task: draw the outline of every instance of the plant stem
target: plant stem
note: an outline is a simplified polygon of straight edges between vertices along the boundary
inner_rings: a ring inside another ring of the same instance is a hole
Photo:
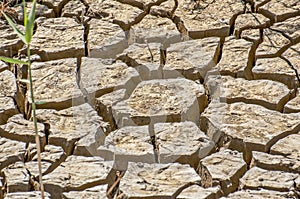
[[[36,109],[34,95],[33,88],[33,84],[31,70],[30,51],[30,45],[29,43],[27,47],[28,64],[28,74],[30,83],[30,87],[32,106],[32,114],[34,125],[35,134],[35,138],[37,150],[38,161],[39,177],[39,181],[41,193],[42,199],[44,199],[44,188],[42,180],[42,176],[41,157],[41,150],[40,141],[38,133],[37,121],[36,114]]]

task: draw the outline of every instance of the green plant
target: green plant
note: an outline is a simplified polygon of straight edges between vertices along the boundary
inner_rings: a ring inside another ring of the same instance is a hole
[[[35,102],[33,89],[33,85],[31,69],[30,52],[30,44],[32,39],[34,26],[35,17],[36,1],[37,0],[33,0],[33,4],[28,16],[26,10],[26,5],[25,0],[23,0],[24,6],[24,19],[25,33],[23,33],[19,30],[14,22],[2,11],[1,11],[3,16],[4,16],[8,23],[21,40],[27,45],[27,55],[28,59],[26,62],[21,60],[5,57],[0,57],[0,60],[2,60],[9,63],[16,64],[27,65],[28,67],[28,75],[27,79],[21,79],[20,81],[24,83],[29,84],[32,104],[32,116],[34,124],[35,135],[35,139],[36,143],[38,159],[39,175],[39,179],[41,194],[43,199],[44,199],[44,189],[42,181],[41,155],[41,149],[37,126],[36,109],[36,104],[40,103],[39,102]]]

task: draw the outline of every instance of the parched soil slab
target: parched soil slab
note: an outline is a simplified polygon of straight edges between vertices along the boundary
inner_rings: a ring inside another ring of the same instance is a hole
[[[242,103],[224,104],[226,103],[210,103],[208,107],[201,116],[201,129],[206,129],[208,136],[221,145],[240,151],[246,152],[253,151],[253,150],[267,152],[276,141],[290,134],[299,132],[300,124],[299,117],[300,119],[300,114],[295,113],[285,114],[276,111],[272,111],[261,106]]]
[[[289,36],[291,39],[291,41],[295,41],[299,40],[300,36],[300,32],[299,25],[300,16],[296,16],[291,18],[290,18],[282,22],[276,23],[272,25],[272,29],[274,29],[282,32]],[[300,5],[298,2],[299,6],[297,7],[300,7]]]
[[[13,98],[7,97],[0,97],[0,125],[5,124],[9,118],[18,113],[18,112],[15,105]]]
[[[61,17],[79,18],[80,17],[84,15],[82,14],[85,10],[85,7],[83,3],[79,0],[68,0],[68,2],[66,2],[64,6],[62,6],[60,10],[57,14],[61,13]]]
[[[157,43],[150,43],[144,44],[134,43],[122,52],[122,54],[118,55],[118,59],[122,60],[124,62],[128,65],[135,67],[139,65],[143,65],[151,63],[158,64],[160,64],[160,52],[161,44]],[[122,58],[126,55],[129,59]]]
[[[80,86],[82,90],[85,90],[86,94],[92,99],[97,98],[103,95],[119,89],[126,88],[127,93],[130,93],[136,86],[140,81],[139,75],[137,71],[133,68],[129,67],[125,64],[120,62],[114,63],[105,63],[105,60],[93,58],[83,58],[80,70],[81,77],[80,82]]]
[[[144,12],[136,7],[129,5],[125,3],[121,3],[117,1],[104,1],[97,3],[95,3],[97,1],[93,0],[88,0],[91,4],[93,1],[95,5],[95,10],[102,12],[100,11],[102,11],[108,14],[109,15],[105,17],[106,19],[115,20],[119,20],[125,23],[127,23],[131,21],[141,13]]]
[[[165,122],[177,122],[189,120],[198,123],[199,115],[203,110],[207,103],[207,100],[205,95],[203,86],[192,81],[179,78],[177,79],[168,79],[144,81],[139,84],[128,99],[120,102],[112,107],[114,117],[118,127],[141,125],[146,125],[150,123]]]
[[[170,19],[166,18],[159,17],[151,15],[148,15],[144,17],[142,21],[132,27],[135,42],[140,43],[160,43],[166,46],[169,46],[170,44],[180,42],[181,40],[180,32],[177,30],[176,26]]]
[[[59,13],[61,13],[62,9],[67,3],[71,1],[72,0],[42,0],[44,1],[40,2],[39,3],[47,6],[48,8],[53,9],[53,10],[58,17]]]
[[[192,185],[183,190],[177,197],[176,195],[176,199],[196,199],[194,198],[201,199],[212,199],[219,198],[219,197],[221,194],[220,188],[218,187],[214,187],[204,188],[198,185]]]
[[[251,167],[255,166],[268,170],[274,170],[290,172],[297,173],[297,172],[300,173],[300,164],[299,160],[291,158],[288,158],[281,155],[273,155],[266,153],[254,151],[252,153],[252,158]]]
[[[247,170],[247,165],[243,158],[243,154],[236,151],[226,150],[221,151],[206,157],[200,161],[199,166],[199,172],[201,179],[201,185],[206,188],[209,187],[216,186],[220,185],[222,190],[223,194],[227,195],[237,189],[239,182],[239,178],[242,177]]]
[[[115,130],[116,128],[115,120],[114,119],[112,113],[112,106],[121,101],[129,97],[126,93],[126,89],[118,89],[120,90],[116,90],[110,93],[105,94],[100,97],[95,99],[95,108],[98,114],[102,116],[104,120],[108,122],[110,127],[110,130]]]
[[[40,3],[44,3],[44,1],[42,2],[37,2],[35,10],[35,19],[36,19],[40,17],[45,17],[50,18],[55,17],[55,13],[53,9],[50,8],[45,5],[40,4]],[[23,4],[19,4],[14,6],[14,10],[18,13],[18,18],[19,22],[23,22],[24,21],[23,14],[24,6]],[[27,15],[29,15],[29,13],[32,8],[33,3],[31,2],[26,2],[26,7]],[[52,1],[50,0],[46,0],[47,2]]]
[[[101,121],[100,128],[97,129],[97,131],[93,130],[85,136],[79,139],[75,144],[74,152],[73,153],[74,155],[89,156],[95,156],[98,147],[104,143],[104,137],[110,133],[111,129],[111,128],[108,123]]]
[[[222,52],[222,57],[220,61],[217,65],[219,69],[220,74],[223,75],[229,75],[235,77],[244,77],[244,71],[245,69],[248,65],[248,61],[252,43],[247,41],[243,39],[236,39],[233,37],[229,37],[225,39],[225,41]]]
[[[199,160],[207,156],[214,148],[214,143],[197,127],[195,123],[188,121],[184,122],[178,123],[158,123],[154,125],[155,139],[156,137],[156,143],[159,148],[159,155],[160,163],[166,163],[179,162],[182,164],[189,164],[195,168],[198,166]]]
[[[148,126],[130,126],[121,128],[111,133],[106,137],[104,145],[99,147],[97,155],[101,156],[106,160],[114,160],[125,163],[130,162],[135,162],[154,163],[157,161],[161,163],[167,163],[178,162],[182,164],[189,164],[193,167],[196,168],[200,159],[208,155],[214,149],[214,143],[208,139],[208,137],[192,122],[186,122],[180,123],[159,123],[154,125],[154,132],[155,136],[150,134]],[[154,150],[154,145],[158,146],[157,153]]]
[[[100,146],[97,150],[97,155],[101,156],[106,160],[112,160],[116,159],[116,161],[124,161],[126,164],[128,161],[135,162],[155,163],[153,147],[149,133],[148,126],[128,126],[116,130],[112,132],[106,137],[104,145]]]
[[[59,110],[73,106],[72,105],[73,101],[83,101],[83,95],[80,90],[77,84],[76,75],[76,67],[77,63],[76,59],[60,59],[62,60],[57,60],[45,62],[36,62],[32,64],[32,71],[33,83],[34,87],[33,89],[35,94],[34,96],[36,101],[42,101],[42,104],[38,104],[36,105],[38,109],[54,109]],[[31,97],[29,91],[27,94],[27,101],[31,104]]]
[[[128,47],[129,40],[131,39],[132,35],[128,32],[123,31],[119,26],[110,22],[106,20],[93,19],[88,22],[89,31],[87,36],[88,48],[88,53],[89,57],[96,58],[115,58],[117,54],[121,53],[122,51]],[[108,1],[110,2],[116,2],[114,1]]]
[[[12,140],[1,137],[0,138],[0,170],[1,170],[5,167],[15,162],[20,161],[24,162],[24,158],[26,147],[26,143]]]
[[[98,157],[69,156],[63,163],[52,172],[42,177],[46,191],[50,193],[52,198],[62,198],[62,192],[77,191],[82,191],[90,187],[98,185],[106,184],[109,182],[114,180],[112,174],[113,162],[109,161],[103,161],[103,159]]]
[[[298,94],[298,95],[287,103],[285,104],[284,108],[284,112],[287,113],[300,112],[300,94]]]
[[[195,170],[187,165],[182,165],[177,163],[167,164],[157,164],[135,163],[130,163],[128,164],[128,168],[123,178],[122,178],[119,186],[124,195],[130,199],[137,198],[167,198],[172,196],[181,186],[194,182],[199,183],[200,179]]]
[[[7,25],[2,21],[0,21],[0,29],[1,33],[0,38],[0,56],[5,56],[10,57],[16,54],[17,54],[18,50],[22,48],[24,44],[23,43],[22,41],[13,30],[9,25]],[[21,26],[17,26],[22,30],[26,29],[25,28]]]
[[[7,123],[5,124],[0,126],[0,132],[1,136],[6,138],[9,139],[16,140],[22,142],[29,143],[35,143],[35,134],[34,125],[33,121],[25,120],[21,114],[17,114],[8,119]],[[46,143],[46,136],[44,130],[45,129],[43,124],[39,123],[37,123],[39,137],[42,149],[45,145]]]
[[[76,199],[80,198],[85,199],[83,198],[92,199],[97,199],[106,198],[107,185],[101,185],[97,186],[94,187],[90,188],[89,188],[83,191],[75,191],[65,192],[62,194],[62,198],[67,199]]]
[[[19,192],[23,192],[30,191],[31,187],[30,188],[29,180],[30,176],[26,169],[26,168],[23,162],[22,162],[19,161],[15,163],[5,168],[1,171],[1,175],[4,176],[4,180],[6,185],[6,189],[7,193]]]
[[[220,53],[219,42],[220,38],[207,38],[199,40],[194,40],[173,44],[167,49],[166,58],[166,64],[164,67],[164,78],[175,78],[181,75],[188,79],[194,80],[199,79],[203,80],[208,70],[209,70],[217,64],[217,60]]]
[[[285,37],[280,33],[273,30],[268,29],[264,29],[263,43],[262,41],[261,45],[260,43],[256,50],[256,56],[259,58],[271,57],[275,55],[279,51],[289,45],[290,41],[289,39]]]
[[[272,154],[277,154],[281,155],[294,159],[299,160],[300,156],[300,149],[299,151],[300,145],[300,132],[297,134],[292,134],[285,137],[281,139],[272,146],[270,152]]]
[[[223,37],[228,36],[230,31],[230,26],[234,23],[233,19],[239,14],[243,14],[243,4],[239,1],[221,0],[217,0],[212,2],[195,2],[179,1],[179,8],[176,10],[175,14],[182,18],[184,24],[188,30],[190,38],[199,38],[215,36],[219,37]],[[171,5],[170,10],[173,8],[173,1]]]
[[[84,43],[83,38],[84,30],[83,26],[79,24],[72,18],[61,17],[59,18],[39,18],[36,20],[37,24],[37,30],[32,40],[31,45],[31,54],[35,54],[40,55],[41,61],[58,60],[56,59],[73,58],[80,57],[84,56]],[[24,52],[25,54],[25,48]]]
[[[0,72],[0,97],[14,97],[15,93],[17,92],[17,88],[16,81],[14,74],[8,70],[4,70],[6,71]]]
[[[207,82],[208,88],[213,88],[213,86],[217,81],[220,86],[220,91],[219,98],[220,96],[220,101],[228,103],[241,102],[251,104],[255,104],[263,106],[269,109],[281,111],[286,102],[289,100],[290,95],[290,91],[287,86],[281,83],[273,81],[267,80],[246,80],[242,78],[234,78],[230,76],[209,76]]]
[[[279,1],[275,0],[271,0],[262,6],[258,8],[258,12],[264,15],[272,20],[272,24],[274,22],[280,22],[292,17],[297,16],[300,14],[300,9],[299,11],[300,3],[298,0],[283,0]]]
[[[249,170],[246,173],[240,180],[240,188],[245,189],[252,189],[256,190],[259,188],[283,192],[287,192],[291,190],[294,190],[295,186],[295,180],[299,175],[299,174],[283,172],[284,171],[274,171],[266,170],[256,167],[254,167]]]
[[[240,38],[241,35],[243,31],[251,29],[262,29],[270,26],[270,19],[267,18],[260,14],[252,13],[248,13],[244,14],[238,15],[235,21],[234,28],[234,33],[236,37]]]
[[[226,197],[222,197],[221,199],[236,199],[247,198],[264,199],[268,198],[277,199],[284,199],[292,197],[289,192],[275,191],[263,189],[258,189],[260,190],[240,190],[230,194]]]
[[[52,171],[57,167],[58,167],[60,163],[66,159],[67,157],[62,147],[55,146],[51,145],[46,145],[45,148],[41,154],[42,166],[42,175],[46,175],[48,173]],[[34,177],[36,179],[38,179],[39,174],[38,163],[38,158],[36,153],[35,155],[30,161],[25,163],[26,168],[27,168],[30,173],[30,175]]]
[[[296,80],[295,71],[291,68],[287,62],[280,58],[277,57],[275,58],[258,59],[255,65],[252,70],[255,79],[267,79],[277,81],[285,84],[290,88],[294,88],[296,84]],[[296,68],[299,70],[300,66]]]
[[[74,146],[75,142],[91,133],[98,134],[97,141],[102,143],[105,137],[101,126],[103,122],[101,118],[97,114],[97,112],[88,104],[86,103],[84,104],[59,111],[53,110],[37,110],[37,116],[38,120],[44,123],[49,125],[49,133],[48,140],[49,144],[52,144],[58,146],[62,146],[67,154],[70,154]]]
[[[23,198],[30,199],[40,199],[41,197],[41,192],[39,191],[32,191],[28,192],[20,192],[10,193],[6,194],[5,199],[25,199]],[[44,192],[44,195],[45,199],[51,199],[50,194],[46,192]]]

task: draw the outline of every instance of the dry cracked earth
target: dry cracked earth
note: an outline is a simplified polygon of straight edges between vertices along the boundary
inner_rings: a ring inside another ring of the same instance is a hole
[[[300,198],[300,95],[298,90],[300,66],[300,0],[294,0],[139,0],[38,0],[36,24],[31,49],[35,98],[45,103],[37,105],[38,125],[42,155],[43,181],[47,198],[59,199],[84,198],[155,199],[161,198],[204,199],[226,198],[230,199],[251,198],[259,199]],[[27,86],[19,79],[27,77],[27,67],[20,65],[10,65],[0,61],[0,199],[40,198],[34,126],[31,117],[31,98]],[[26,47],[2,18],[0,24],[0,55],[26,59]],[[22,28],[22,5],[16,4],[2,8]]]

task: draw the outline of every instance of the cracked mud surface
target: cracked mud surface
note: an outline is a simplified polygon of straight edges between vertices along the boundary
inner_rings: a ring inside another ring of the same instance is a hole
[[[42,150],[42,176],[47,198],[60,199],[94,198],[143,199],[175,198],[186,199],[290,198],[295,199],[300,198],[300,49],[300,2],[296,0],[214,0],[210,1],[168,0],[102,0],[44,0],[38,2],[36,24],[31,50],[35,98],[45,103],[37,105],[38,128]],[[0,60],[0,199],[41,198],[38,179],[37,153],[33,123],[31,119],[31,98],[27,86],[19,80],[27,77],[27,67],[19,65],[10,65]],[[0,18],[0,55],[25,59],[26,47],[4,20]],[[22,5],[14,5],[14,19],[22,31]]]

